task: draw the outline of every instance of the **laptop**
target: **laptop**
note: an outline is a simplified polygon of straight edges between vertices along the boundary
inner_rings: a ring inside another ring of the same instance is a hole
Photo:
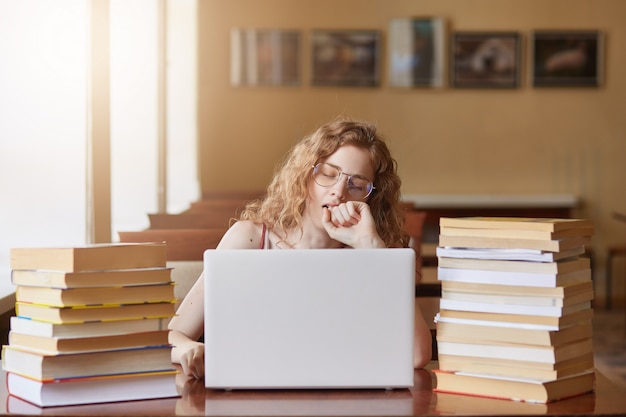
[[[414,373],[413,364],[415,253],[412,249],[396,249],[220,250],[211,249],[204,252],[205,304],[205,386],[209,388],[230,389],[406,388],[413,386]]]

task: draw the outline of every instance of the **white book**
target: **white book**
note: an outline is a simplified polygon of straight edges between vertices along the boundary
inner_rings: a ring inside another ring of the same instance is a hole
[[[442,317],[438,312],[434,319],[435,323],[440,322],[455,323],[465,325],[487,326],[512,328],[521,329],[537,330],[556,331],[563,327],[556,325],[549,325],[529,323],[519,322],[521,323],[502,321],[479,320],[450,317]]]
[[[176,371],[169,372],[153,372],[108,376],[78,378],[43,382],[12,373],[7,373],[6,381],[8,393],[41,407],[100,403],[175,397],[180,397],[176,385]]]
[[[476,302],[500,304],[526,305],[531,306],[560,307],[571,305],[590,300],[593,298],[593,291],[577,294],[566,297],[552,296],[504,294],[484,293],[474,293],[446,290],[445,287],[442,291],[442,298],[450,300],[469,302]]]
[[[439,281],[450,281],[474,283],[539,287],[553,287],[569,285],[569,284],[591,280],[591,269],[585,269],[562,274],[554,273],[538,273],[484,270],[480,270],[456,268],[448,268],[438,267],[438,272],[437,276]]]
[[[509,345],[493,343],[487,344],[470,343],[438,341],[438,353],[444,355],[464,356],[537,362],[542,363],[555,363],[584,355],[588,353],[592,352],[592,339],[588,338],[558,347],[514,344]]]
[[[453,300],[442,298],[440,301],[440,309],[447,310],[468,311],[490,313],[513,314],[539,316],[561,317],[573,312],[591,308],[591,302],[589,301],[563,307],[551,306],[539,306],[515,304],[503,304],[483,302],[473,302]]]
[[[80,338],[150,332],[162,330],[166,330],[170,318],[151,318],[127,320],[98,321],[63,324],[33,320],[24,317],[14,316],[10,318],[10,326],[12,331],[19,333],[36,336],[60,338]]]
[[[532,262],[552,262],[563,259],[579,256],[585,253],[584,247],[580,247],[560,252],[549,252],[533,249],[499,249],[495,248],[491,249],[448,247],[436,247],[436,255],[440,257],[461,258],[482,259],[505,260],[534,261]]]
[[[576,258],[553,262],[540,262],[497,260],[487,259],[453,258],[439,257],[437,266],[445,268],[471,269],[482,270],[490,270],[504,272],[554,273],[558,273],[562,274],[574,271],[586,269],[590,269],[590,259],[586,258]]]

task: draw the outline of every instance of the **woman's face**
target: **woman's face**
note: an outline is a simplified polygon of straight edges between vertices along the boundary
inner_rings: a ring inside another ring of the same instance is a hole
[[[350,193],[348,189],[348,178],[352,176],[359,179],[361,183],[363,179],[373,182],[375,174],[373,165],[370,160],[369,152],[365,149],[351,145],[344,145],[339,148],[330,156],[326,160],[320,161],[338,169],[343,174],[338,182],[332,185],[325,187],[317,184],[311,175],[309,182],[309,197],[307,208],[314,219],[321,219],[322,207],[326,205],[329,206],[335,206],[348,201],[364,201],[368,198],[359,198]]]

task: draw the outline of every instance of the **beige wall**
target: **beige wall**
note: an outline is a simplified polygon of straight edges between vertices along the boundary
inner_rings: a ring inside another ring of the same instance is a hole
[[[376,122],[389,139],[389,144],[398,162],[405,194],[473,193],[490,194],[518,194],[571,193],[580,196],[583,203],[579,216],[594,219],[597,229],[594,245],[597,260],[596,275],[602,277],[605,244],[626,240],[626,225],[610,218],[611,210],[626,211],[626,55],[626,0],[200,0],[198,6],[199,22],[199,102],[198,111],[202,191],[230,189],[247,190],[265,188],[276,161],[303,135],[340,113]],[[396,89],[388,87],[384,69],[382,86],[375,88],[315,88],[310,86],[308,35],[313,28],[341,29],[360,28],[380,30],[385,35],[391,17],[440,16],[446,18],[451,30],[504,30],[521,32],[524,42],[522,87],[514,90]],[[530,86],[528,70],[528,41],[534,29],[599,29],[606,33],[605,86],[595,89],[535,89]],[[303,34],[303,83],[298,88],[233,88],[229,82],[229,34],[232,27],[301,29]],[[615,291],[622,295],[623,287],[616,285]]]

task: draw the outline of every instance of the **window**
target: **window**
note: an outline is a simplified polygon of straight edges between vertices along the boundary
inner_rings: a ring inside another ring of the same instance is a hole
[[[111,192],[113,241],[118,239],[117,231],[140,230],[149,226],[147,213],[155,213],[158,208],[158,81],[157,76],[158,54],[158,0],[111,0],[110,18],[111,50]],[[167,210],[174,213],[184,210],[190,202],[198,199],[199,195],[196,160],[196,0],[177,0],[167,2],[167,38],[166,42],[167,60],[167,106],[166,110],[167,142]]]
[[[84,241],[86,232],[86,161],[85,157],[86,107],[86,2],[79,0],[66,0],[51,2],[44,0],[25,2],[18,0],[0,1],[0,128],[0,283],[8,282],[10,247],[71,244]]]
[[[3,0],[0,6],[0,283],[7,283],[10,270],[9,253],[11,247],[75,245],[86,241],[87,204],[86,179],[86,101],[89,3],[82,0],[33,1]],[[147,226],[147,213],[157,209],[157,114],[156,85],[157,16],[159,4],[158,0],[110,0],[111,164],[112,239],[116,241],[119,230],[139,230]],[[168,211],[175,212],[182,210],[199,195],[196,167],[196,0],[167,1],[167,67]]]

